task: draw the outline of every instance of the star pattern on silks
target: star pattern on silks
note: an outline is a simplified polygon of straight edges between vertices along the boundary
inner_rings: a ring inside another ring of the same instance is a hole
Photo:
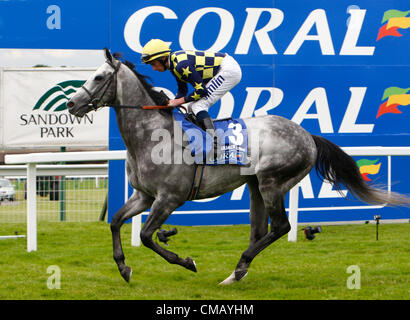
[[[203,85],[202,87],[202,83],[200,83],[194,82],[195,86],[194,85],[195,90],[204,90]]]
[[[193,73],[189,70],[189,66],[185,67],[187,68],[182,68],[183,73],[183,77],[184,76],[188,78],[189,76],[189,74]]]
[[[202,97],[197,93],[195,92],[191,97],[195,100],[198,100]]]

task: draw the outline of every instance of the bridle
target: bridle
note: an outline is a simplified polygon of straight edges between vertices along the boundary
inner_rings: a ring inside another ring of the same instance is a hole
[[[117,91],[117,74],[122,64],[119,60],[116,66],[109,60],[104,61],[115,70],[114,72],[107,77],[97,90],[93,93],[83,85],[81,88],[86,92],[90,99],[90,103],[88,105],[95,111],[100,108],[105,107],[123,108],[140,109],[148,110],[159,109],[171,109],[175,107],[164,106],[128,105],[121,105],[113,103],[116,99]],[[114,97],[112,100],[112,103],[106,103],[104,105],[98,106],[99,103],[105,95],[107,93],[108,89],[113,82],[115,90]],[[182,106],[177,107],[178,110],[182,109],[186,112],[188,111]]]
[[[113,100],[114,102],[116,98],[116,94],[117,90],[116,91],[117,83],[117,74],[121,66],[121,62],[119,62],[116,67],[111,61],[107,60],[106,59],[106,63],[110,65],[114,70],[114,72],[108,76],[98,89],[93,92],[95,93],[91,93],[91,91],[86,88],[83,84],[82,89],[86,92],[90,99],[90,101],[89,105],[91,105],[94,110],[97,110],[98,108],[108,106],[108,104],[106,104],[102,106],[98,106],[99,101],[100,102],[107,92],[112,82],[114,83],[115,93],[115,95]]]

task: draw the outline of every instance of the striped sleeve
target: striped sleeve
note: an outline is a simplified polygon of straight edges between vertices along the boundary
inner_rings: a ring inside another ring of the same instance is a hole
[[[176,99],[183,97],[185,97],[187,95],[188,91],[187,83],[180,80],[176,77],[174,78],[176,78],[178,90],[176,95],[175,98]]]

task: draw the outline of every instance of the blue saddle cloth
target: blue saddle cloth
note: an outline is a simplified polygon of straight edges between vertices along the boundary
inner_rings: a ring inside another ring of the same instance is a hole
[[[218,155],[217,159],[213,159],[213,138],[201,128],[186,119],[186,117],[175,109],[174,114],[174,118],[186,135],[187,135],[192,156],[194,156],[196,164],[215,165],[226,164],[243,165],[247,165],[247,151],[248,137],[245,122],[241,119],[231,119],[215,120],[214,123],[216,134],[219,140],[218,147]],[[212,161],[209,160],[211,157]]]

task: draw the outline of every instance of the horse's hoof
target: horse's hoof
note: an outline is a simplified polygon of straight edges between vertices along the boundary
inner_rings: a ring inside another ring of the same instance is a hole
[[[128,284],[132,275],[132,269],[130,267],[126,266],[121,272],[120,270],[121,275]]]
[[[237,282],[244,278],[248,273],[247,271],[234,271],[230,276],[223,281],[218,284],[221,285],[229,285],[235,282]]]
[[[188,257],[186,259],[186,263],[185,267],[189,270],[194,271],[192,272],[197,272],[196,265],[195,261],[192,258]]]
[[[231,283],[238,281],[235,278],[235,270],[230,276],[223,281],[218,284],[221,285],[228,285],[233,284]]]

